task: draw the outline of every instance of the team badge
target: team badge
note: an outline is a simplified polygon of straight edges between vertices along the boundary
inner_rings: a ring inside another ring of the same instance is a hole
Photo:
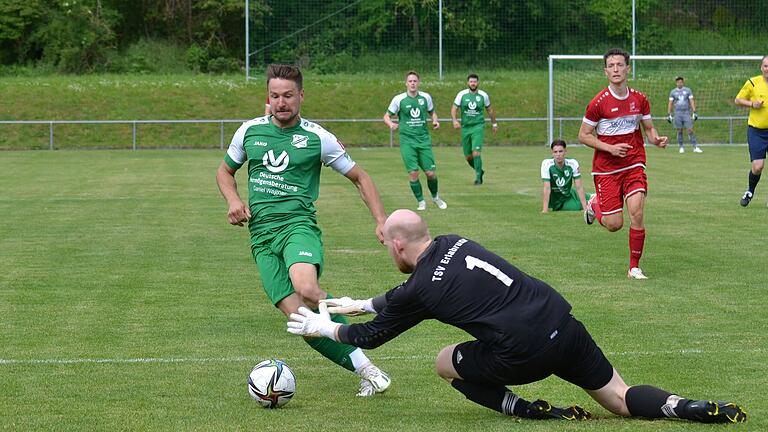
[[[294,134],[292,140],[292,145],[297,148],[306,148],[308,143],[308,137],[303,135],[298,135]]]

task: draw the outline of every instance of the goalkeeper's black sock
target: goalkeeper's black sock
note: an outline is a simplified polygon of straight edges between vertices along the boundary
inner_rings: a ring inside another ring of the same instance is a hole
[[[511,392],[504,385],[493,385],[473,383],[458,379],[453,379],[451,385],[468,399],[478,404],[506,415],[521,417],[525,413],[527,408],[530,403]]]
[[[639,385],[628,388],[625,397],[627,407],[631,415],[640,417],[651,418],[678,417],[684,419],[691,419],[695,418],[685,409],[691,400],[678,396],[661,389],[647,385]]]
[[[754,174],[750,169],[748,180],[748,189],[753,195],[756,187],[756,186],[760,180],[761,176],[761,174]]]

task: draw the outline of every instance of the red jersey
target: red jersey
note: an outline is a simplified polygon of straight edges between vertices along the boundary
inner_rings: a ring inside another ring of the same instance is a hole
[[[608,144],[629,143],[632,147],[623,158],[614,156],[607,152],[595,150],[593,159],[592,175],[598,175],[611,174],[639,166],[645,168],[646,158],[643,135],[640,129],[641,120],[651,119],[650,105],[645,95],[637,90],[628,87],[628,94],[622,98],[615,95],[611,89],[607,87],[599,92],[590,102],[587,107],[583,122],[595,128],[599,140]]]

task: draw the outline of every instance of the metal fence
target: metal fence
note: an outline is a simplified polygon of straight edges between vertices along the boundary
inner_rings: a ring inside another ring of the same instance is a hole
[[[118,124],[131,126],[131,148],[136,151],[140,148],[138,144],[141,125],[164,124],[219,124],[219,148],[223,150],[228,145],[230,137],[225,134],[225,124],[241,124],[246,119],[221,119],[217,120],[203,119],[191,119],[187,120],[1,120],[0,125],[48,125],[48,150],[55,150],[55,125],[85,125]],[[698,125],[707,122],[727,122],[727,140],[720,140],[720,144],[744,144],[743,140],[735,143],[734,136],[735,122],[739,122],[740,129],[748,117],[744,116],[712,116],[710,117],[699,117]],[[555,117],[554,122],[557,132],[556,136],[563,139],[566,135],[567,125],[581,124],[582,117]],[[312,121],[322,124],[327,123],[382,123],[381,118],[375,119],[312,119]],[[545,127],[548,119],[544,117],[518,117],[516,118],[497,118],[497,122],[501,123],[528,122],[541,122]],[[394,148],[396,132],[389,130],[389,146]],[[659,123],[665,121],[666,117],[653,119]],[[451,118],[440,118],[441,122],[451,122]]]

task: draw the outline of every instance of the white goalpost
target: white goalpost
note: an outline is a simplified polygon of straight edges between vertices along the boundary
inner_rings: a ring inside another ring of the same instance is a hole
[[[731,143],[744,140],[734,138],[734,128],[742,134],[741,124],[745,123],[748,113],[735,105],[732,101],[747,79],[760,74],[760,55],[637,55],[630,58],[632,70],[628,85],[646,94],[650,101],[656,127],[667,134],[671,126],[661,119],[666,117],[669,92],[675,87],[675,78],[681,75],[685,80],[685,86],[692,89],[699,117],[696,126],[700,142],[712,144],[717,143]],[[586,106],[596,93],[607,86],[607,80],[603,72],[603,55],[549,55],[548,60],[548,100],[547,104],[548,138],[547,144],[558,137],[570,142],[575,142]]]

